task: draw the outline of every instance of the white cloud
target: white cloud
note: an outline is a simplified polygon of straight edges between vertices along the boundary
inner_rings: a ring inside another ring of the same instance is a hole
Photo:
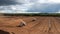
[[[60,3],[60,0],[39,0],[36,2],[41,3]]]
[[[2,9],[0,12],[0,13],[4,13],[2,12],[7,13],[19,13],[24,12],[22,13],[27,12],[27,10],[35,3],[25,3],[27,4],[18,5],[14,5],[4,6],[0,6],[0,9]]]
[[[53,3],[60,3],[60,0],[48,0],[48,2]]]
[[[55,13],[60,13],[60,10],[57,12]]]
[[[46,0],[38,0],[37,3],[46,3]]]
[[[8,13],[6,12],[11,13],[27,13],[27,10],[31,10],[29,9],[31,8],[34,6],[38,8],[44,9],[45,11],[44,6],[39,5],[42,3],[60,3],[60,0],[32,0],[34,1],[30,0],[14,0],[17,2],[22,3],[24,4],[19,5],[15,5],[3,6],[1,7],[0,5],[0,9],[4,9],[1,11],[0,12],[3,12]],[[60,11],[58,12],[56,13],[60,13]],[[47,4],[47,6],[48,6],[48,5]],[[34,9],[35,8],[33,8],[33,9]]]

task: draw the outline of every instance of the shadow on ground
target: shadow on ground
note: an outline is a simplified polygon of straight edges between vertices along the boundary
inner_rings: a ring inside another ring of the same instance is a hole
[[[0,29],[0,34],[9,34],[11,33],[1,30]]]

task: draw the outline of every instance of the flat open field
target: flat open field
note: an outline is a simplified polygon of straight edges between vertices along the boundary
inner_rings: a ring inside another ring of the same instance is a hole
[[[54,17],[42,16],[0,16],[0,34],[60,34],[60,17]]]

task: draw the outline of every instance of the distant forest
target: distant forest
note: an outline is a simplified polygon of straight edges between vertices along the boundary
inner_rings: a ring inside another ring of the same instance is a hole
[[[34,14],[36,13],[30,13],[28,14],[24,13],[26,14],[22,13],[24,14],[21,13],[19,14],[2,14],[5,16],[59,16],[60,18],[60,13],[38,13]]]

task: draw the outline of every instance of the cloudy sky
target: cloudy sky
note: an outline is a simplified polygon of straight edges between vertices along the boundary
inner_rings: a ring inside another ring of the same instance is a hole
[[[29,13],[27,12],[34,13],[60,13],[60,0],[0,0],[0,13]]]

